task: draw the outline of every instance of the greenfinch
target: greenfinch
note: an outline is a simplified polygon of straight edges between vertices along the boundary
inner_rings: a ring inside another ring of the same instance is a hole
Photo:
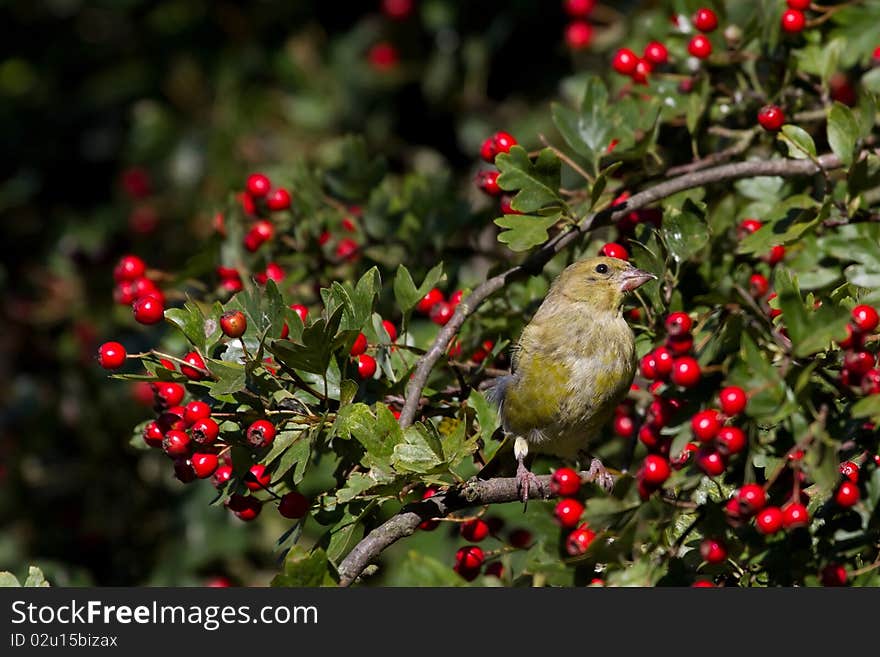
[[[609,257],[595,257],[579,261],[567,267],[554,281],[545,299],[523,332],[513,352],[512,373],[498,379],[488,395],[499,407],[502,428],[508,439],[513,438],[513,452],[517,465],[516,473],[520,494],[525,503],[528,498],[530,484],[540,491],[540,485],[525,463],[526,456],[532,453],[544,453],[578,461],[612,415],[615,408],[630,388],[636,368],[634,335],[623,316],[621,306],[626,294],[657,277],[620,259]],[[599,460],[594,459],[589,470],[601,485],[610,486],[613,482]]]

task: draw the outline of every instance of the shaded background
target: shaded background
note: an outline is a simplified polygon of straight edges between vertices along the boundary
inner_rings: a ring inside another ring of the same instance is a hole
[[[359,133],[398,170],[438,161],[460,174],[461,194],[470,193],[480,141],[497,128],[535,138],[549,119],[548,100],[565,93],[564,80],[577,71],[607,66],[605,56],[569,53],[561,39],[566,21],[560,2],[422,0],[407,20],[395,21],[382,14],[379,1],[344,3],[266,0],[243,3],[190,0],[16,0],[0,2],[0,141],[0,209],[2,216],[0,375],[0,568],[20,572],[27,563],[38,563],[56,584],[201,584],[221,575],[242,584],[266,583],[277,567],[273,541],[285,530],[280,518],[265,518],[246,526],[221,509],[208,507],[210,486],[185,487],[173,478],[162,455],[135,451],[128,446],[132,426],[149,416],[150,397],[141,386],[109,381],[93,360],[97,345],[109,338],[148,348],[159,329],[136,326],[127,310],[112,303],[112,266],[122,253],[148,255],[151,266],[164,270],[181,268],[211,232],[211,216],[231,189],[240,189],[248,172],[305,156],[318,158],[346,133]],[[400,64],[385,71],[370,49],[384,40],[398,48]],[[607,43],[619,37],[613,26],[596,36]]]

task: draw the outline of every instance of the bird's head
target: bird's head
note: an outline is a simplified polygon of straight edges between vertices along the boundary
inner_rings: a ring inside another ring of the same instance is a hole
[[[564,270],[554,284],[555,291],[572,301],[589,304],[598,311],[614,312],[619,308],[625,294],[658,277],[653,274],[639,269],[621,259],[601,256],[585,259],[572,264]]]

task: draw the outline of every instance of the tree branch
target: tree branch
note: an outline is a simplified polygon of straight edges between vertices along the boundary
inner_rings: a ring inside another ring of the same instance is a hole
[[[421,394],[436,363],[442,358],[464,321],[490,296],[515,280],[540,273],[549,260],[592,229],[617,220],[630,212],[682,191],[710,184],[752,177],[769,176],[791,177],[811,175],[841,167],[842,163],[835,154],[826,154],[816,158],[819,165],[808,159],[752,160],[727,164],[689,173],[667,180],[635,194],[624,202],[587,216],[572,230],[554,236],[520,264],[488,279],[477,287],[457,307],[452,317],[440,331],[431,346],[417,363],[415,371],[405,390],[405,400],[398,423],[405,428],[413,423]]]
[[[372,531],[354,547],[339,565],[340,585],[350,586],[364,569],[388,547],[399,539],[411,535],[422,521],[444,517],[455,511],[470,507],[520,501],[516,477],[484,480],[473,480],[454,486],[431,497],[407,506],[394,516]],[[532,489],[531,499],[549,499],[551,474],[536,477],[542,486],[540,496]],[[589,480],[589,472],[581,472],[581,480]]]

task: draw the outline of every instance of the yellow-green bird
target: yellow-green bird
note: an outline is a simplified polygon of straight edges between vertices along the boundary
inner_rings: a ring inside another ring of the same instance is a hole
[[[488,396],[499,405],[502,428],[509,438],[514,438],[513,451],[517,464],[516,475],[522,500],[527,502],[530,484],[541,490],[537,480],[524,463],[529,453],[545,453],[572,460],[584,455],[589,442],[594,440],[630,387],[636,368],[634,334],[622,315],[621,305],[626,294],[657,277],[617,258],[595,257],[579,261],[566,268],[555,280],[541,306],[523,332],[514,350],[512,373],[497,380]],[[611,479],[598,460],[594,459],[589,470],[601,485],[610,486]]]

